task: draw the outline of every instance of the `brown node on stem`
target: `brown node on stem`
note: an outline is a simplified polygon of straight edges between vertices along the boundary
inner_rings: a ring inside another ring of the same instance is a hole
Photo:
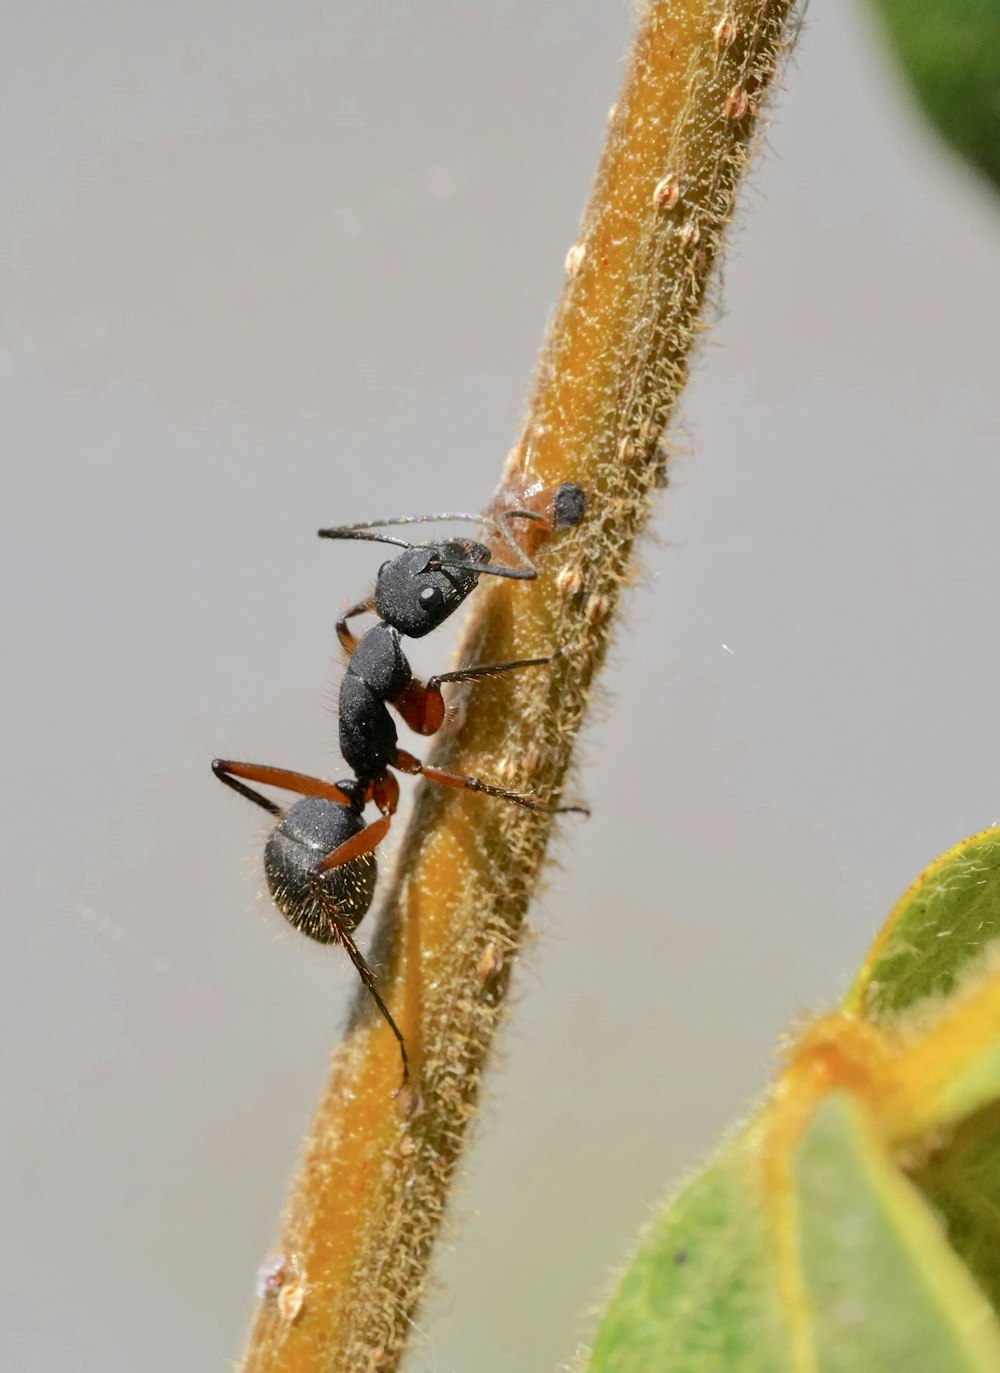
[[[302,1314],[305,1303],[305,1284],[300,1281],[296,1281],[282,1287],[277,1298],[277,1307],[282,1320],[289,1324],[294,1324]]]
[[[680,235],[682,246],[687,249],[694,247],[700,241],[701,233],[700,226],[692,217],[683,228]]]
[[[287,1256],[282,1252],[267,1258],[257,1271],[256,1286],[257,1294],[260,1299],[273,1298],[278,1296],[289,1275],[289,1261]]]
[[[658,209],[666,211],[674,208],[679,201],[681,192],[678,179],[673,173],[669,173],[656,184],[653,194],[653,203]]]
[[[501,971],[504,965],[505,958],[503,948],[496,940],[490,940],[484,950],[477,969],[480,982],[484,983]]]
[[[567,252],[565,260],[565,270],[568,276],[573,277],[578,275],[582,267],[586,253],[586,249],[582,243],[575,243]]]
[[[541,762],[541,751],[536,741],[531,741],[523,752],[521,764],[521,772],[528,779],[538,772]]]
[[[646,444],[653,444],[658,440],[663,427],[662,420],[655,416],[649,415],[642,421],[639,434],[640,440]]]
[[[740,120],[747,113],[749,102],[747,94],[741,83],[736,83],[728,94],[723,107],[723,112],[725,117],[732,120]]]
[[[732,46],[737,34],[737,23],[732,17],[726,16],[719,22],[714,32],[714,41],[716,49],[720,53]]]
[[[579,568],[572,565],[567,565],[557,574],[556,585],[557,589],[566,600],[573,600],[579,597],[582,589],[582,576]]]
[[[397,1104],[400,1114],[406,1119],[411,1119],[418,1115],[423,1109],[424,1105],[422,1094],[414,1083],[410,1081],[400,1088],[397,1099]]]
[[[592,624],[596,623],[607,615],[610,609],[611,602],[609,597],[605,595],[594,595],[588,598],[585,610],[586,619]]]
[[[503,785],[510,787],[520,772],[519,764],[508,755],[498,761],[493,770],[497,778]]]

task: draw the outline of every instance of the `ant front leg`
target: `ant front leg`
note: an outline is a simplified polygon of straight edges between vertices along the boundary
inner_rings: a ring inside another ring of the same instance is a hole
[[[357,604],[347,611],[343,615],[336,623],[336,633],[340,644],[349,659],[352,657],[361,639],[348,628],[347,621],[352,618],[361,614],[374,612],[374,602],[370,599]]]
[[[390,702],[410,728],[421,735],[432,735],[440,729],[445,717],[445,709],[441,688],[443,683],[478,681],[523,668],[545,665],[562,656],[562,650],[557,650],[553,655],[494,664],[484,664],[433,676],[425,684],[413,679],[399,696]]]
[[[397,750],[394,767],[410,775],[419,775],[437,784],[451,788],[468,790],[498,798],[532,811],[551,814],[576,813],[590,816],[589,808],[581,806],[562,806],[541,802],[531,797],[486,782],[479,778],[455,773],[422,763],[412,755],[403,750]]]

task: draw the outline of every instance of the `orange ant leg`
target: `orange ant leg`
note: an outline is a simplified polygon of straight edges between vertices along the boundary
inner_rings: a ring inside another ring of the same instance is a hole
[[[397,698],[390,702],[410,728],[421,735],[432,735],[440,729],[445,717],[445,707],[440,687],[442,683],[474,681],[499,676],[507,672],[523,668],[544,665],[563,655],[561,649],[551,655],[502,663],[479,665],[434,676],[424,684],[416,680],[412,681]]]
[[[492,796],[533,811],[552,814],[571,813],[590,814],[589,808],[579,806],[560,806],[541,802],[531,797],[485,782],[478,778],[454,773],[424,764],[404,750],[397,750],[394,766],[401,771],[411,775],[419,775],[437,784],[451,788],[468,790]]]
[[[387,774],[369,785],[365,798],[373,800],[382,813],[382,818],[369,824],[366,828],[343,842],[320,862],[317,871],[324,874],[366,854],[373,852],[389,831],[392,816],[397,809],[399,796],[399,784],[395,778]]]
[[[398,807],[399,797],[399,784],[397,780],[392,774],[386,772],[380,777],[370,784],[366,794],[366,799],[372,799],[384,817],[394,815]]]
[[[243,785],[235,779],[241,778],[295,792],[303,796],[320,797],[339,804],[350,806],[354,804],[353,799],[333,784],[293,771],[264,765],[248,764],[215,758],[212,763],[213,773],[226,785],[272,814],[279,816],[283,814],[282,808],[251,788]]]
[[[391,817],[388,813],[342,843],[321,861],[316,869],[317,873],[326,873],[373,851],[385,837],[391,825]]]
[[[434,678],[425,684],[415,679],[390,703],[411,730],[422,735],[432,735],[440,729],[445,717],[445,708],[442,695]]]
[[[361,640],[347,627],[347,621],[353,617],[366,613],[374,613],[374,602],[370,599],[357,604],[347,611],[343,615],[336,623],[336,633],[341,646],[349,659],[353,654]]]

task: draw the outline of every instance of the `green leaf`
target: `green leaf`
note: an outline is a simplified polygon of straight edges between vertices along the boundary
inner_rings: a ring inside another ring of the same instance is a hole
[[[961,1122],[948,1140],[946,1147],[931,1154],[912,1174],[913,1179],[946,1226],[949,1241],[990,1299],[995,1309],[1000,1310],[1000,1127],[1000,1103],[995,1102]]]
[[[995,1373],[1000,1367],[1000,1330],[990,1304],[950,1248],[933,1213],[914,1186],[902,1174],[878,1138],[862,1108],[845,1093],[827,1098],[801,1141],[794,1160],[801,1268],[808,1301],[808,1324],[819,1373],[959,1373]]]
[[[601,1325],[588,1366],[589,1373],[919,1373],[1000,1373],[1000,1329],[989,1301],[950,1246],[930,1205],[900,1170],[863,1109],[850,1095],[841,1092],[825,1099],[793,1153],[788,1191],[764,1187],[754,1130],[750,1129],[689,1186],[647,1231]],[[776,1238],[786,1229],[794,1272],[781,1274]],[[940,1177],[935,1201],[943,1199]]]
[[[1000,935],[1000,829],[966,839],[930,866],[903,896],[873,946],[842,1011],[808,1024],[787,1051],[788,1065],[769,1097],[740,1135],[650,1225],[606,1312],[587,1368],[593,1373],[1000,1373],[1000,1023],[1000,961],[989,948]]]
[[[919,102],[932,124],[950,145],[1000,189],[1000,4],[995,0],[874,0],[874,7]]]
[[[647,1230],[601,1325],[589,1364],[590,1373],[699,1373],[703,1370],[737,1370],[741,1373],[790,1373],[786,1337],[778,1299],[768,1275],[770,1257],[754,1174],[754,1158],[743,1139],[730,1145]]]
[[[961,842],[928,867],[907,890],[888,919],[846,1000],[847,1008],[872,1019],[885,1020],[910,1010],[922,1000],[949,996],[960,979],[1000,934],[1000,829],[990,829]]]

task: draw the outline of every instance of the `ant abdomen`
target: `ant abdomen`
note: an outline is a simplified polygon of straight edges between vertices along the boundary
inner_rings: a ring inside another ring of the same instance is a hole
[[[267,884],[277,907],[295,928],[320,943],[337,943],[339,929],[351,932],[371,906],[377,878],[377,862],[373,853],[365,854],[322,873],[320,863],[341,844],[366,828],[364,820],[349,807],[317,797],[305,797],[288,808],[266,843],[264,861]]]

